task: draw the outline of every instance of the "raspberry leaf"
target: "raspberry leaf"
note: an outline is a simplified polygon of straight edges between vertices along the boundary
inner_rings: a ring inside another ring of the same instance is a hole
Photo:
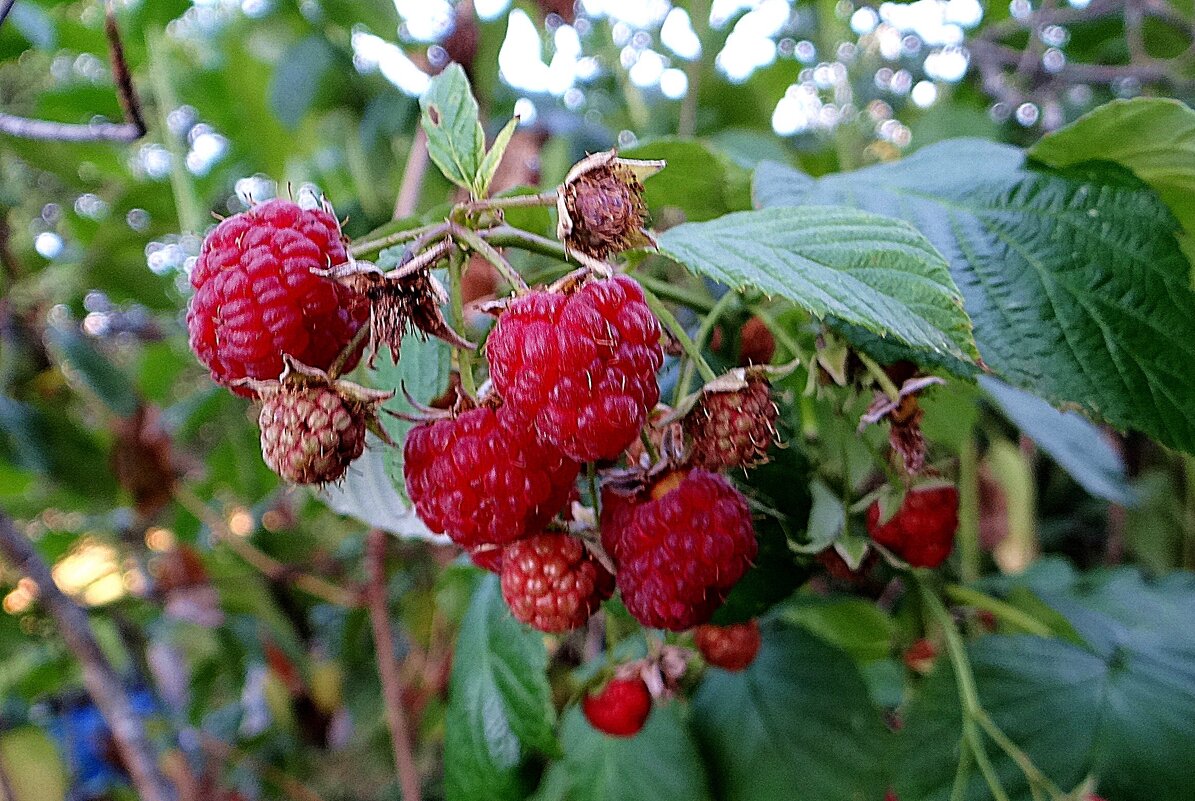
[[[515,117],[510,120],[497,135],[493,144],[482,159],[473,183],[473,192],[476,197],[485,197],[488,193],[489,187],[512,137],[519,123],[519,118]]]
[[[538,801],[622,801],[626,799],[651,799],[655,801],[711,801],[705,770],[696,746],[682,720],[676,703],[656,704],[642,731],[632,738],[616,738],[603,735],[586,722],[578,707],[574,707],[564,716],[561,728],[561,740],[565,757],[550,767],[534,799]]]
[[[677,208],[683,211],[686,220],[697,222],[709,220],[729,212],[750,209],[750,179],[748,170],[734,164],[704,143],[673,138],[665,138],[619,152],[623,158],[666,161],[669,167],[644,183],[646,202],[651,213],[657,216],[667,208]]]
[[[800,208],[777,208],[733,213],[708,222],[683,224],[667,231],[659,237],[660,251],[692,270],[736,289],[752,288],[790,300],[820,318],[834,317],[899,341],[916,350],[972,362],[977,356],[969,320],[963,309],[962,298],[941,255],[919,232],[906,222],[842,206],[807,206]]]
[[[755,173],[756,202],[768,207],[799,206],[809,203],[846,203],[872,212],[897,215],[915,224],[950,261],[951,270],[965,298],[982,356],[993,371],[1014,386],[1031,390],[1056,405],[1072,404],[1120,428],[1137,428],[1170,446],[1195,452],[1195,420],[1186,412],[1195,405],[1195,374],[1187,368],[1195,354],[1195,295],[1189,287],[1189,267],[1176,238],[1180,226],[1155,194],[1122,169],[1089,167],[1064,172],[1032,168],[1021,149],[980,140],[952,140],[932,145],[899,162],[813,180],[784,165],[766,164]]]
[[[422,114],[422,126],[427,135],[429,157],[449,180],[474,194],[485,152],[484,132],[480,123],[478,106],[462,66],[453,63],[431,80],[428,89],[420,99]]]
[[[740,673],[708,671],[693,699],[693,721],[718,787],[719,798],[729,801],[790,801],[797,798],[830,801],[882,798],[885,790],[883,755],[890,738],[854,662],[847,654],[804,631],[774,621],[763,626],[763,644],[753,664]]]
[[[480,581],[463,621],[455,649],[446,722],[445,756],[447,797],[459,801],[504,801],[524,798],[526,791],[522,763],[529,747],[552,756],[560,752],[554,734],[555,715],[546,674],[547,656],[541,635],[515,621],[504,604],[496,575],[487,575]]]

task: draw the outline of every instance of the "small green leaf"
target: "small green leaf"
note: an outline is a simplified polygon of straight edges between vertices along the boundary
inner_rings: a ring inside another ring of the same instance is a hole
[[[484,132],[479,121],[479,110],[463,68],[454,62],[432,79],[428,88],[420,101],[422,112],[422,125],[428,139],[428,151],[431,159],[448,179],[463,188],[474,191],[485,152]]]
[[[474,195],[478,197],[485,197],[488,193],[490,184],[500,164],[511,139],[519,123],[519,118],[515,117],[510,120],[497,135],[493,144],[480,163],[474,183]]]
[[[447,798],[451,801],[500,801],[522,799],[528,789],[522,765],[528,747],[550,754],[559,753],[553,729],[555,715],[546,674],[547,658],[542,636],[514,620],[506,607],[496,577],[488,574],[481,580],[463,620],[454,655],[446,727],[445,757]]]
[[[820,479],[814,479],[810,484],[812,503],[807,529],[807,542],[795,547],[801,553],[818,553],[838,539],[845,529],[846,521],[846,510],[840,494],[834,492]]]
[[[693,699],[694,726],[706,754],[717,797],[726,801],[857,801],[883,798],[886,782],[883,754],[890,738],[854,662],[848,655],[805,631],[771,621],[763,625],[763,645],[754,663],[738,674],[716,669],[708,670]]]
[[[1195,233],[1195,110],[1178,100],[1142,97],[1110,102],[1091,111],[1069,125],[1044,137],[1028,151],[1032,158],[1054,167],[1067,167],[1089,161],[1111,161],[1126,167],[1154,189],[1181,222],[1188,233]]]
[[[564,758],[550,767],[534,799],[538,801],[626,801],[630,799],[650,799],[654,801],[710,801],[711,797],[702,760],[682,717],[680,703],[656,704],[642,730],[632,738],[609,737],[591,728],[578,707],[574,707],[563,717],[561,735]]]
[[[663,160],[669,166],[645,183],[645,200],[649,209],[657,216],[666,209],[679,209],[688,222],[706,221],[730,212],[750,208],[749,173],[701,142],[674,138],[664,138],[620,152],[620,156],[630,159]]]
[[[51,324],[46,331],[46,340],[60,355],[67,376],[80,382],[114,413],[122,417],[132,417],[141,403],[131,380],[73,326]]]
[[[736,289],[753,288],[791,300],[819,317],[833,316],[917,348],[970,361],[977,355],[962,300],[940,253],[908,223],[845,207],[807,206],[733,213],[705,223],[688,223],[668,230],[660,238],[660,251],[694,271]]]

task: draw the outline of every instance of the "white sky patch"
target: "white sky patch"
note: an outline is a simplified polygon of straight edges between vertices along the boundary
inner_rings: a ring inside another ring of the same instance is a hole
[[[684,9],[674,8],[666,17],[660,31],[660,41],[674,53],[678,56],[687,60],[693,60],[701,55],[701,44],[692,26],[690,16]]]
[[[582,0],[582,7],[587,15],[593,17],[605,16],[612,20],[623,22],[635,28],[642,29],[652,28],[660,24],[672,8],[669,0]]]
[[[526,13],[519,8],[510,12],[507,35],[499,51],[498,61],[501,77],[514,89],[534,93],[549,93],[562,97],[577,81],[581,57],[581,44],[578,32],[570,25],[560,25],[553,36],[554,54],[550,64],[543,61],[543,45],[539,29]]]
[[[926,75],[932,79],[953,83],[960,81],[966,73],[969,63],[969,53],[961,47],[947,47],[932,52],[925,58],[924,67]]]
[[[635,85],[644,88],[654,87],[658,84],[666,67],[666,62],[660,54],[650,49],[646,49],[640,52],[636,61],[629,71],[629,78]]]
[[[933,105],[937,101],[938,91],[936,85],[930,81],[923,80],[915,84],[910,95],[912,102],[920,108],[927,108]]]
[[[511,0],[474,0],[474,8],[479,17],[484,20],[489,21],[495,19],[508,9]]]
[[[366,72],[377,70],[391,83],[409,95],[416,96],[422,95],[427,88],[430,80],[429,76],[408,58],[400,47],[372,34],[361,31],[355,31],[350,39],[354,55],[354,62],[359,71]]]
[[[404,20],[405,30],[410,37],[418,41],[429,42],[437,41],[452,28],[453,20],[453,7],[447,0],[394,0],[395,7],[400,17]]]
[[[858,35],[864,35],[870,33],[875,29],[879,22],[879,16],[873,8],[865,6],[858,9],[853,13],[850,19],[850,24],[852,31]]]
[[[688,78],[683,70],[675,68],[665,69],[660,78],[659,83],[661,92],[669,99],[678,100],[684,97],[688,90]]]
[[[34,243],[35,251],[45,259],[53,259],[60,255],[64,248],[64,241],[61,236],[56,233],[47,231],[39,233],[35,238]]]

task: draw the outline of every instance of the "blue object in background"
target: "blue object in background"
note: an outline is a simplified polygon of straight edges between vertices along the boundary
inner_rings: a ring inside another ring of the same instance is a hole
[[[71,801],[85,801],[102,796],[113,786],[127,786],[127,774],[120,762],[111,731],[95,704],[88,699],[78,704],[65,708],[52,719],[49,729],[66,758],[72,781],[70,796]],[[130,701],[134,711],[140,718],[148,717],[157,711],[153,697],[147,689],[137,689],[130,694]]]

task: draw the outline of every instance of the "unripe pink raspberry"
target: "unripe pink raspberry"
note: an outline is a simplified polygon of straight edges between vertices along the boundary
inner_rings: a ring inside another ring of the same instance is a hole
[[[501,584],[503,595],[515,618],[539,630],[547,632],[563,632],[581,627],[613,592],[615,579],[586,548],[580,539],[564,533],[545,533],[520,540],[508,546],[502,555]]]

